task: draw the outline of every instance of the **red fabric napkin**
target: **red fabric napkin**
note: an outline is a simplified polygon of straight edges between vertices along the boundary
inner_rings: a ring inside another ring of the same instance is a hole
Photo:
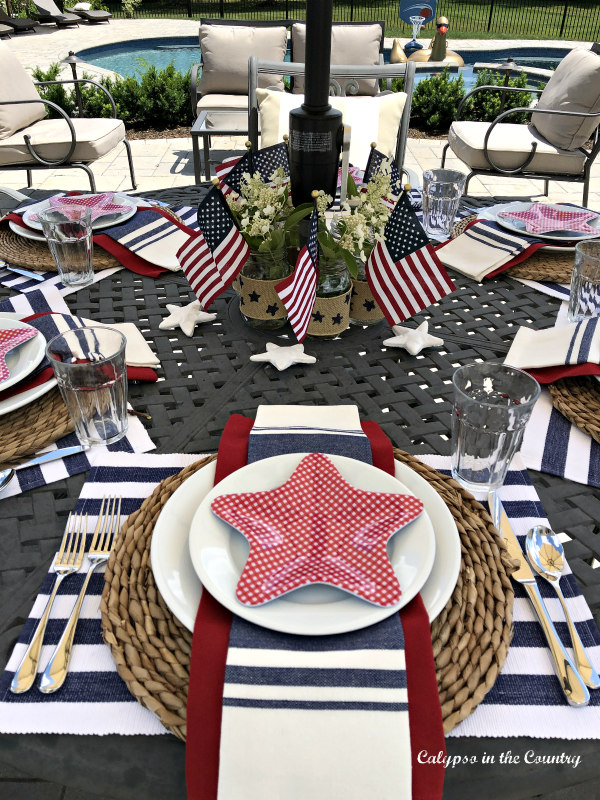
[[[187,708],[186,776],[189,800],[217,800],[223,687],[232,613],[220,605],[207,591],[203,591],[194,629]],[[437,714],[428,699],[437,695],[437,682],[431,644],[429,619],[421,598],[419,594],[400,612],[406,645],[406,668],[409,691],[409,712],[412,760],[412,800],[435,800],[442,797],[444,777],[444,763],[433,765],[419,763],[419,753],[423,751],[435,754],[446,753],[441,712]],[[247,463],[248,440],[254,421],[239,415],[232,415],[225,426],[220,442],[215,477],[215,485],[228,475]],[[362,427],[370,442],[374,466],[394,475],[394,460],[391,442],[375,422],[364,422]]]

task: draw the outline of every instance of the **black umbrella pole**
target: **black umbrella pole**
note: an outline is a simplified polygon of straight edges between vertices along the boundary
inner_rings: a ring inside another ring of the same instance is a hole
[[[343,136],[342,113],[330,106],[328,101],[332,14],[332,0],[308,0],[306,24],[305,81],[305,101],[301,108],[291,110],[289,122],[290,138],[289,143],[292,198],[295,205],[311,201],[311,192],[317,188],[335,197],[340,150]]]

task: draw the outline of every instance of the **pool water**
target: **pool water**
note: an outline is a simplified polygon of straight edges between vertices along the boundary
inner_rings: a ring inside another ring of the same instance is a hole
[[[185,73],[200,60],[200,49],[197,37],[169,37],[137,40],[94,47],[79,51],[76,55],[86,62],[115,72],[123,76],[132,76],[138,79],[148,63],[162,69],[172,62],[178,72]],[[461,53],[467,66],[478,62],[503,63],[510,55],[518,65],[536,67],[548,69],[555,68],[568,51],[562,48],[539,48],[465,51]],[[463,72],[466,89],[471,88],[475,82],[475,76],[468,66]],[[417,81],[427,76],[417,74]],[[389,51],[386,51],[385,60],[389,60]]]

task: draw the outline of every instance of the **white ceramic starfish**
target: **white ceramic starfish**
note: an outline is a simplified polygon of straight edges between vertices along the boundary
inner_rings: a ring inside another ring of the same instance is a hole
[[[394,337],[384,340],[383,345],[389,347],[400,347],[405,349],[412,355],[417,355],[422,349],[430,347],[438,347],[444,344],[443,339],[433,336],[428,333],[428,322],[425,321],[415,329],[401,326],[393,326]]]
[[[164,319],[159,325],[159,329],[174,329],[179,326],[185,335],[189,337],[193,335],[195,327],[198,324],[216,319],[217,315],[213,313],[209,313],[202,311],[200,300],[196,300],[184,306],[180,306],[172,304],[167,304],[166,307],[169,312],[169,316]]]
[[[296,344],[291,346],[283,347],[273,343],[269,342],[266,345],[266,352],[250,356],[250,361],[269,362],[276,367],[278,371],[282,371],[286,369],[291,365],[300,363],[313,364],[318,360],[313,356],[304,353],[304,348],[303,344]]]

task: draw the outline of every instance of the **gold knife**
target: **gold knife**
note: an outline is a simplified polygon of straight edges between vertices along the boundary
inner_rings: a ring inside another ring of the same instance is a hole
[[[553,658],[555,670],[568,703],[574,707],[586,706],[590,700],[590,694],[575,666],[561,642],[537,586],[536,580],[515,535],[503,506],[496,492],[489,492],[488,500],[492,518],[504,541],[511,559],[520,561],[520,567],[510,576],[523,586],[533,606],[543,630]]]

